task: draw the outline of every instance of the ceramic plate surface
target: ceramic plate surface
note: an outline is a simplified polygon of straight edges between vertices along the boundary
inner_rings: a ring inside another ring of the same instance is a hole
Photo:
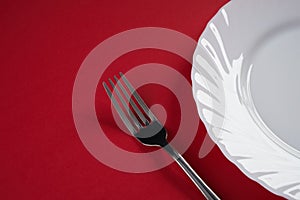
[[[255,0],[233,0],[223,7],[208,24],[199,40],[194,56],[192,72],[193,92],[199,114],[206,127],[209,134],[228,159],[238,166],[248,177],[256,181],[272,192],[290,199],[300,199],[300,81],[300,0],[271,0],[267,1]]]

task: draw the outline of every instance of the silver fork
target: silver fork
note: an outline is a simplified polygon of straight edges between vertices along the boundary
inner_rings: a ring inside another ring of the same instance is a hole
[[[159,121],[144,102],[140,96],[135,90],[131,84],[124,75],[120,71],[120,80],[115,75],[114,77],[116,84],[109,78],[109,82],[113,90],[112,91],[104,81],[103,86],[112,102],[114,107],[125,125],[134,137],[143,144],[149,146],[159,146],[168,152],[169,154],[177,163],[189,177],[198,188],[208,200],[219,200],[219,198],[206,184],[198,175],[182,156],[168,143],[167,139],[167,132],[163,125]],[[120,105],[116,98],[118,98],[121,103]],[[115,90],[115,95],[111,92]],[[129,106],[127,102],[131,105],[132,109]],[[135,100],[131,98],[131,94]],[[121,108],[121,104],[123,108]]]

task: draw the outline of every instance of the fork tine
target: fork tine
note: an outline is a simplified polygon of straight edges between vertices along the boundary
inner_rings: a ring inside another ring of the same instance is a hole
[[[119,73],[121,77],[130,91],[133,95],[146,114],[148,115],[151,120],[156,120],[156,117],[155,116],[148,107],[137,92],[130,83],[122,72]]]
[[[113,104],[114,107],[118,113],[123,122],[126,126],[129,131],[133,134],[137,133],[136,132],[132,124],[127,117],[121,108],[119,104],[116,100],[112,94],[111,90],[109,88],[105,82],[102,83],[104,88],[105,88],[107,94],[111,100]]]
[[[143,113],[141,111],[137,106],[135,102],[131,99],[128,93],[121,82],[121,80],[118,80],[118,79],[115,75],[114,78],[120,88],[123,93],[123,95],[124,93],[128,102],[129,100],[130,105],[131,105],[138,116],[145,125],[148,124],[149,124],[149,122],[145,117]]]
[[[111,85],[114,89],[115,90],[117,95],[121,102],[124,108],[127,112],[136,126],[137,127],[139,128],[142,127],[140,123],[134,114],[131,110],[128,105],[125,101],[123,97],[120,93],[119,89],[117,87],[110,78],[109,81]]]

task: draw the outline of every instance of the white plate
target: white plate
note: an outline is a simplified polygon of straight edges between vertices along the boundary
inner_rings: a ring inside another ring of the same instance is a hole
[[[212,138],[228,159],[234,163],[249,177],[258,182],[272,192],[287,198],[300,199],[300,86],[300,0],[271,0],[267,1],[255,0],[246,0],[238,1],[234,0],[225,5],[208,24],[199,41],[194,56],[192,75],[194,97],[196,101],[199,114]]]

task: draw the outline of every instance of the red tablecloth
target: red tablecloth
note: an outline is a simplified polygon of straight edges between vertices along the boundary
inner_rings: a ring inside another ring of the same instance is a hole
[[[1,160],[0,191],[1,199],[198,199],[204,199],[201,194],[175,163],[157,171],[137,174],[118,171],[103,164],[93,157],[84,146],[79,137],[74,124],[72,113],[72,93],[75,77],[83,61],[92,49],[107,38],[120,32],[139,27],[163,27],[183,33],[197,40],[207,23],[227,0],[160,1],[156,0],[148,1],[67,1],[2,1],[0,6],[1,60],[1,119],[0,138]],[[233,164],[227,160],[216,146],[206,157],[200,159],[198,154],[206,133],[204,126],[200,123],[195,140],[186,152],[184,156],[207,183],[222,199],[281,199],[255,182],[249,179]],[[146,49],[123,56],[113,62],[101,79],[102,81],[118,71],[126,72],[137,65],[153,62],[165,64],[175,69],[190,80],[191,65],[172,53],[157,50]],[[136,152],[151,151],[128,136],[124,134],[115,126],[109,109],[110,103],[99,84],[96,97],[96,110],[104,107],[105,115],[99,111],[98,118],[108,138],[122,148]],[[139,89],[141,95],[151,104],[160,103],[164,105],[168,115],[166,126],[172,129],[169,122],[179,120],[177,115],[168,114],[176,111],[176,104],[171,104],[172,94],[164,88],[155,88],[162,94],[159,98],[145,90],[155,86],[148,85]]]

